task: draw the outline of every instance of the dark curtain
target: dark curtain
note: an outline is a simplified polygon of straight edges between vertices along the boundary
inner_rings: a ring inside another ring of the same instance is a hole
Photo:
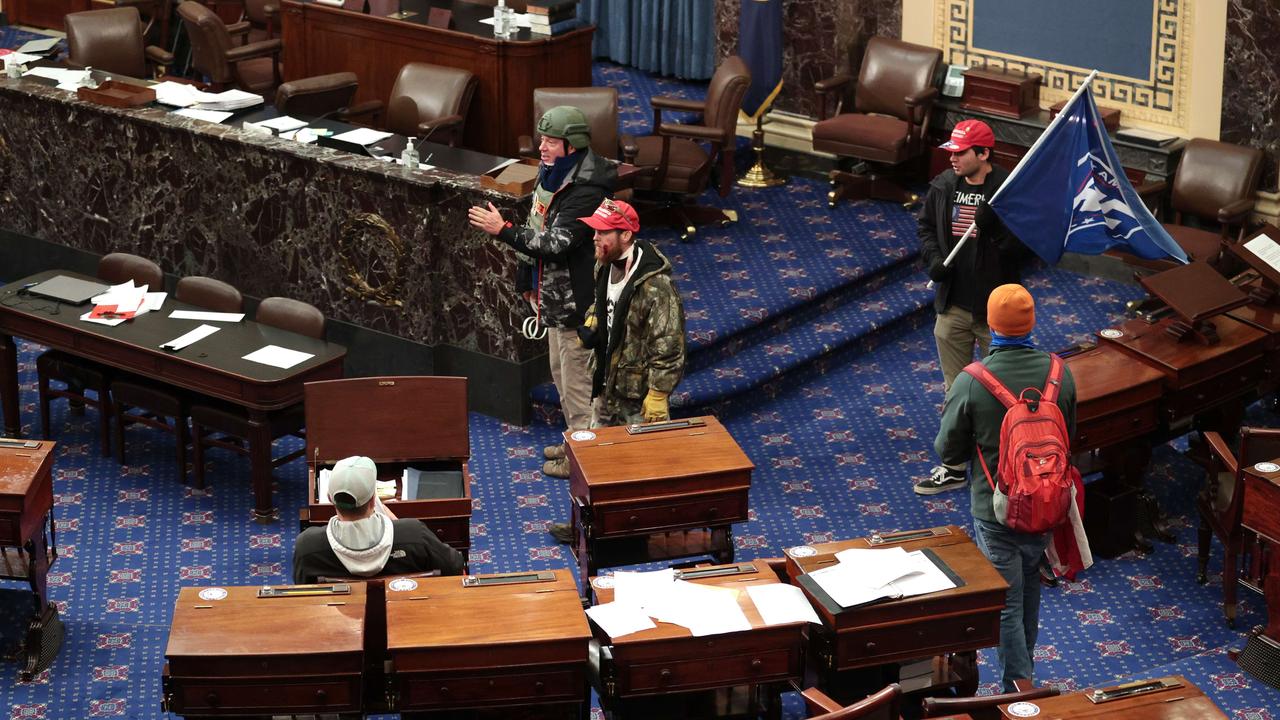
[[[616,62],[663,75],[696,80],[710,79],[714,71],[715,36],[713,0],[580,0],[579,17],[597,25],[594,43],[595,57],[606,57]]]

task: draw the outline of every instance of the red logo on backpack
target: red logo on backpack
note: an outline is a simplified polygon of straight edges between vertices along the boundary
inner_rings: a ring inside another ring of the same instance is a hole
[[[971,363],[963,370],[980,382],[1007,410],[1000,428],[998,466],[1002,481],[995,483],[979,447],[978,456],[993,492],[995,517],[1012,530],[1027,533],[1041,533],[1051,530],[1067,521],[1073,490],[1069,435],[1063,415],[1057,403],[1064,365],[1059,357],[1051,354],[1050,370],[1043,389],[1025,388],[1017,398],[980,362]],[[1028,398],[1029,393],[1038,393],[1039,399]]]

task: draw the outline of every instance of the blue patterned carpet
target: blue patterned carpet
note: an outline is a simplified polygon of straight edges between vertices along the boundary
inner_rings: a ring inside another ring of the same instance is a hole
[[[789,545],[950,523],[969,526],[966,492],[922,499],[911,492],[911,481],[928,473],[942,395],[922,274],[912,269],[916,244],[912,217],[896,206],[861,202],[826,210],[823,184],[795,179],[787,186],[766,191],[735,191],[724,204],[738,208],[743,219],[733,227],[704,232],[694,244],[680,245],[671,231],[644,231],[673,258],[689,316],[692,373],[680,390],[685,407],[713,408],[757,466],[750,499],[751,520],[734,529],[740,559],[779,555]],[[95,414],[75,418],[58,402],[53,422],[59,447],[55,483],[59,557],[50,577],[51,593],[67,621],[68,640],[52,669],[29,684],[17,684],[17,663],[5,663],[0,695],[13,718],[160,717],[160,666],[178,586],[287,583],[296,526],[291,520],[265,527],[251,522],[247,462],[216,450],[209,459],[210,496],[194,496],[175,477],[172,439],[144,428],[128,430],[134,464],[124,468],[97,453]],[[1195,517],[1191,502],[1200,480],[1197,469],[1174,445],[1157,448],[1148,480],[1176,520],[1178,543],[1096,564],[1076,583],[1045,591],[1036,678],[1067,690],[1119,678],[1182,673],[1206,691],[1235,720],[1273,718],[1280,695],[1242,673],[1224,654],[1244,638],[1220,621],[1220,576],[1202,588],[1195,583]],[[540,448],[558,436],[557,410],[544,396],[542,420],[523,428],[471,415],[472,469],[476,479],[471,565],[474,572],[570,567],[570,552],[552,543],[544,528],[567,513],[566,484],[540,475]],[[1138,291],[1128,286],[1043,268],[1028,279],[1040,307],[1036,339],[1043,348],[1062,347],[1112,322]],[[648,127],[642,99],[658,93],[698,97],[702,88],[599,65],[596,81],[626,85],[624,122],[636,132]],[[287,519],[304,503],[305,467],[297,461],[278,470],[278,503]],[[37,428],[34,361],[38,348],[23,344],[20,355],[24,432]],[[1242,590],[1241,629],[1263,622],[1261,599]],[[984,691],[991,691],[993,652],[983,652]],[[16,637],[22,619],[11,612],[3,622],[7,639]],[[21,590],[11,589],[0,608],[26,602]],[[1254,422],[1274,424],[1277,419],[1255,410]],[[1221,570],[1217,546],[1211,573]],[[787,715],[798,718],[793,698]]]

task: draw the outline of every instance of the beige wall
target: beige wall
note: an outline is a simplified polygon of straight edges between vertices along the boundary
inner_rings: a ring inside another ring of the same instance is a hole
[[[1154,121],[1122,116],[1122,124],[1190,137],[1218,138],[1221,124],[1223,65],[1227,20],[1227,0],[1180,0],[1184,14],[1182,26],[1186,37],[1183,47],[1186,57],[1179,66],[1177,82],[1181,93],[1181,120]],[[902,35],[905,41],[940,47],[939,30],[936,26],[939,0],[903,0]],[[1060,99],[1052,94],[1042,93],[1041,102],[1046,107]]]

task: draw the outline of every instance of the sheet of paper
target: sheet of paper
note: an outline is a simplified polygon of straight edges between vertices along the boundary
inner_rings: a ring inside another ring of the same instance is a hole
[[[279,137],[283,139],[293,140],[300,143],[307,144],[316,142],[318,136],[311,130],[307,128],[302,128],[292,131],[280,132]]]
[[[594,606],[586,610],[586,614],[612,639],[657,627],[647,615],[637,607],[616,601]]]
[[[243,359],[284,369],[288,369],[313,357],[313,354],[293,350],[273,345],[268,345],[242,357]]]
[[[173,112],[172,114],[213,123],[222,123],[233,114],[230,112],[206,110],[192,108],[185,108]]]
[[[55,37],[50,37],[31,40],[25,43],[17,49],[18,52],[25,53],[44,54],[51,50],[57,45],[61,38]]]
[[[210,95],[199,90],[192,85],[170,81],[163,81],[150,86],[156,92],[156,99],[158,103],[175,107],[187,107],[195,104]]]
[[[13,64],[24,65],[42,59],[37,55],[14,51],[2,56],[5,64]]]
[[[694,637],[750,630],[750,624],[738,603],[737,591],[720,587],[676,580],[654,607],[646,608],[646,612],[656,619],[686,627]]]
[[[1244,243],[1244,247],[1275,270],[1280,273],[1280,245],[1265,234],[1261,234],[1256,237]]]
[[[264,98],[257,94],[235,89],[230,89],[217,93],[204,93],[198,106],[202,109],[222,111],[241,109],[258,105],[264,103]]]
[[[242,321],[244,317],[244,313],[229,313],[205,311],[173,310],[169,317],[173,319],[179,319],[224,322],[238,322]]]
[[[619,571],[614,573],[615,601],[645,609],[647,604],[656,602],[664,594],[674,581],[674,570],[668,569],[649,572],[639,572]]]
[[[515,21],[516,28],[526,28],[530,27],[530,22],[528,13],[513,13],[512,17]],[[492,16],[486,18],[482,18],[479,22],[490,26],[494,25],[494,20]]]
[[[871,602],[886,597],[897,597],[897,590],[891,586],[875,587],[867,587],[863,582],[855,566],[848,563],[837,563],[837,564],[810,572],[809,576],[838,604],[843,607],[851,607]]]
[[[261,126],[269,128],[279,132],[283,132],[294,131],[307,125],[307,121],[298,119],[285,115],[258,123]]]
[[[217,332],[219,328],[207,324],[203,324],[198,327],[160,346],[163,349],[175,351],[180,350],[192,344]]]
[[[862,549],[852,548],[838,552],[835,557],[840,563],[854,565],[861,584],[867,587],[880,587],[910,572],[906,564],[907,554],[901,547],[882,549]]]
[[[908,597],[926,594],[956,588],[956,584],[921,551],[915,551],[907,554],[909,567],[914,571],[910,574],[889,584],[903,597]]]
[[[167,296],[167,292],[146,292],[144,301],[139,313],[161,309]],[[145,291],[146,286],[143,286]]]
[[[328,490],[331,473],[331,468],[324,468],[319,471],[316,477],[316,484],[318,497],[317,500],[320,504],[330,504],[329,492]]]
[[[126,318],[92,318],[93,311],[92,310],[80,316],[80,320],[93,323],[109,326],[116,326],[126,321]]]
[[[363,146],[371,145],[391,136],[391,133],[375,130],[368,128],[357,128],[334,136],[333,139],[351,143]]]
[[[79,86],[86,78],[88,74],[85,70],[70,69],[49,67],[36,67],[28,70],[24,76],[31,76],[44,78],[54,80],[60,84],[74,85]]]
[[[750,585],[746,590],[765,624],[772,625],[795,622],[808,622],[820,624],[820,619],[801,589],[792,585],[781,583],[773,583],[764,585]]]

